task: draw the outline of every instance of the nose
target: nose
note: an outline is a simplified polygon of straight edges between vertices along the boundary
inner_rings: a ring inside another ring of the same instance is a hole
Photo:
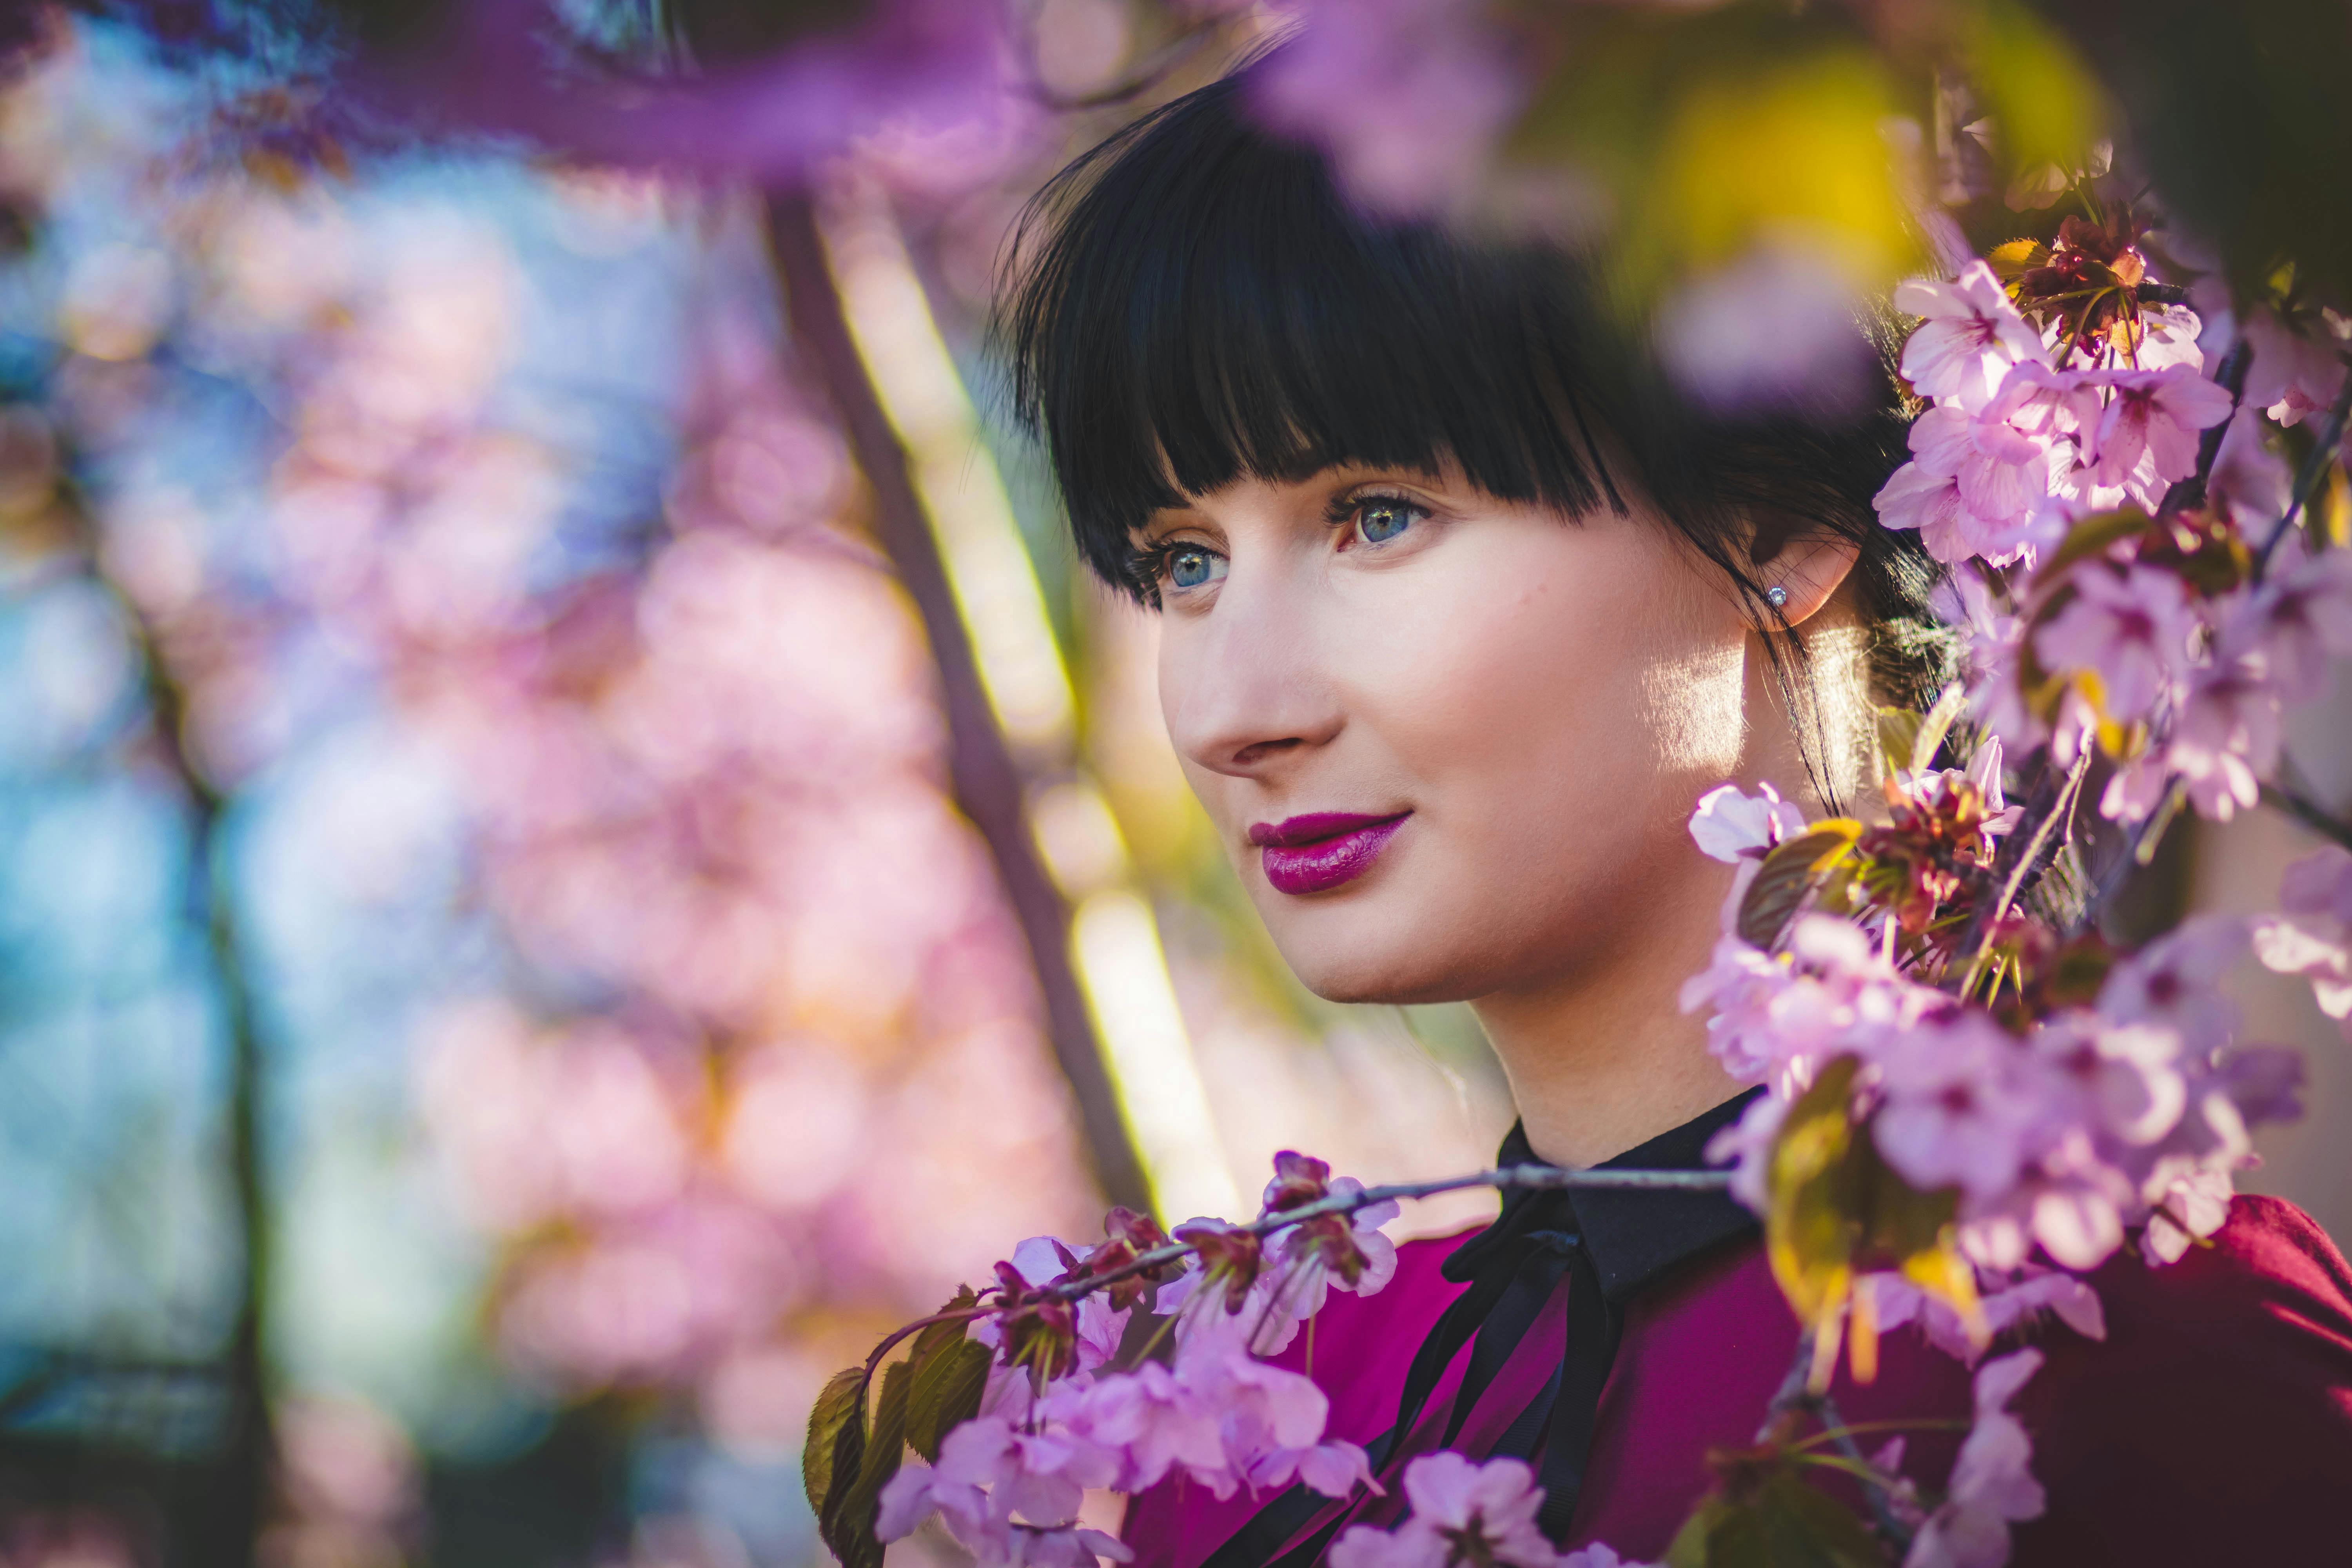
[[[1162,625],[1159,666],[1161,701],[1172,742],[1182,757],[1201,769],[1232,777],[1267,781],[1296,766],[1338,736],[1344,724],[1344,710],[1306,616],[1285,613],[1280,579],[1235,571],[1211,613],[1188,625]]]

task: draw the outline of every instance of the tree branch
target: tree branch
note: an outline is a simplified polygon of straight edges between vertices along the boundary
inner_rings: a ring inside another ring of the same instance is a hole
[[[2334,460],[2347,421],[2352,416],[2352,369],[2348,369],[2343,387],[2318,433],[2317,442],[2297,477],[2289,505],[2260,549],[2253,563],[2252,576],[2259,583],[2273,553],[2307,503]]]
[[[1233,1229],[1259,1238],[1327,1215],[1351,1214],[1380,1203],[1484,1186],[1500,1189],[1701,1192],[1727,1190],[1732,1173],[1718,1170],[1642,1170],[1602,1168],[1578,1169],[1523,1163],[1477,1172],[1460,1176],[1365,1188],[1353,1194],[1334,1194],[1304,1205],[1270,1213]],[[1058,1300],[1074,1300],[1096,1289],[1179,1261],[1199,1250],[1192,1243],[1173,1242],[1143,1253],[1120,1268],[1047,1288]]]
[[[1110,1202],[1146,1213],[1153,1207],[1148,1179],[1129,1131],[1069,955],[1068,910],[1039,859],[1026,816],[1023,779],[989,704],[968,636],[901,446],[850,334],[808,192],[772,193],[767,200],[767,226],[795,348],[821,376],[872,494],[874,535],[919,614],[933,654],[947,724],[950,780],[957,803],[986,844],[1030,956],[1042,996],[1049,1042],[1074,1099],[1097,1182]]]
[[[2265,781],[2260,787],[2263,802],[2284,813],[2319,835],[2346,848],[2352,849],[2352,826],[2299,791],[2284,784]]]

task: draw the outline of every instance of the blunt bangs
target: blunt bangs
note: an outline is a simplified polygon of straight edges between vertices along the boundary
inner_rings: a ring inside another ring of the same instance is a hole
[[[1380,223],[1348,206],[1318,154],[1249,125],[1234,100],[1246,73],[1179,100],[1083,158],[1044,191],[1023,222],[1013,255],[1023,267],[1004,311],[1018,416],[1045,438],[1083,557],[1100,576],[1150,598],[1129,572],[1131,533],[1154,512],[1245,477],[1291,482],[1340,463],[1436,472],[1450,460],[1470,482],[1503,500],[1546,503],[1570,514],[1621,502],[1599,458],[1586,409],[1597,335],[1584,317],[1577,271],[1556,252],[1467,246],[1434,225]]]
[[[1148,115],[1064,171],[1026,210],[1010,251],[998,323],[1013,363],[1015,413],[1045,443],[1081,555],[1097,575],[1150,604],[1156,590],[1135,571],[1131,535],[1153,512],[1248,476],[1279,483],[1343,463],[1437,473],[1452,463],[1470,483],[1504,500],[1545,504],[1573,519],[1637,491],[1768,628],[1765,654],[1796,712],[1807,647],[1769,603],[1760,566],[1799,535],[1840,537],[1856,549],[1855,594],[1870,627],[1875,700],[1923,709],[1958,670],[1958,641],[1935,613],[1932,594],[1944,574],[1915,533],[1881,526],[1872,499],[1907,455],[1906,395],[1894,366],[1902,331],[1889,311],[1855,323],[1879,369],[1863,395],[1736,408],[1697,403],[1660,368],[1646,335],[1602,306],[1596,262],[1554,246],[1465,236],[1435,224],[1382,221],[1349,205],[1319,153],[1262,129],[1244,110],[1251,67]]]

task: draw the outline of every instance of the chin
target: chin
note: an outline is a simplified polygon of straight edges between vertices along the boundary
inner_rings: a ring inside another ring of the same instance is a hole
[[[1412,915],[1379,908],[1386,900],[1366,900],[1360,907],[1288,910],[1265,921],[1279,951],[1300,982],[1318,997],[1333,1003],[1404,1005],[1469,1000],[1486,990],[1472,973],[1471,953],[1454,952],[1463,931],[1427,932]]]

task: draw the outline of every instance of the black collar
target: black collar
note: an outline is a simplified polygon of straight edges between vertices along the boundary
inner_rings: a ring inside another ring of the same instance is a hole
[[[1554,1230],[1580,1235],[1608,1299],[1619,1306],[1683,1263],[1728,1240],[1752,1234],[1759,1227],[1756,1216],[1725,1192],[1589,1189],[1574,1192],[1520,1189],[1507,1194],[1496,1224],[1461,1245],[1442,1266],[1444,1278],[1460,1283],[1475,1279],[1491,1255],[1533,1230]],[[1759,1087],[1600,1164],[1602,1169],[1700,1169],[1706,1165],[1705,1150],[1717,1132],[1738,1121],[1762,1089]],[[1496,1163],[1503,1166],[1543,1163],[1532,1152],[1522,1123],[1515,1123],[1501,1145]]]
[[[1469,1286],[1441,1315],[1408,1371],[1395,1426],[1368,1446],[1375,1470],[1385,1465],[1395,1444],[1405,1439],[1455,1354],[1476,1339],[1443,1440],[1450,1445],[1464,1414],[1570,1271],[1598,1289],[1570,1289],[1563,1363],[1545,1390],[1504,1436],[1496,1453],[1538,1460],[1547,1500],[1538,1524],[1555,1542],[1564,1540],[1574,1513],[1603,1387],[1613,1362],[1623,1303],[1698,1254],[1755,1231],[1757,1220],[1724,1191],[1595,1189],[1579,1191],[1520,1189],[1508,1192],[1496,1222],[1456,1248],[1441,1268],[1445,1278]],[[1349,1511],[1299,1485],[1272,1501],[1211,1555],[1203,1568],[1301,1568],[1318,1561]],[[1611,1169],[1699,1169],[1715,1132],[1738,1120],[1759,1088],[1603,1163]],[[1521,1126],[1515,1125],[1497,1155],[1501,1165],[1538,1163]]]

